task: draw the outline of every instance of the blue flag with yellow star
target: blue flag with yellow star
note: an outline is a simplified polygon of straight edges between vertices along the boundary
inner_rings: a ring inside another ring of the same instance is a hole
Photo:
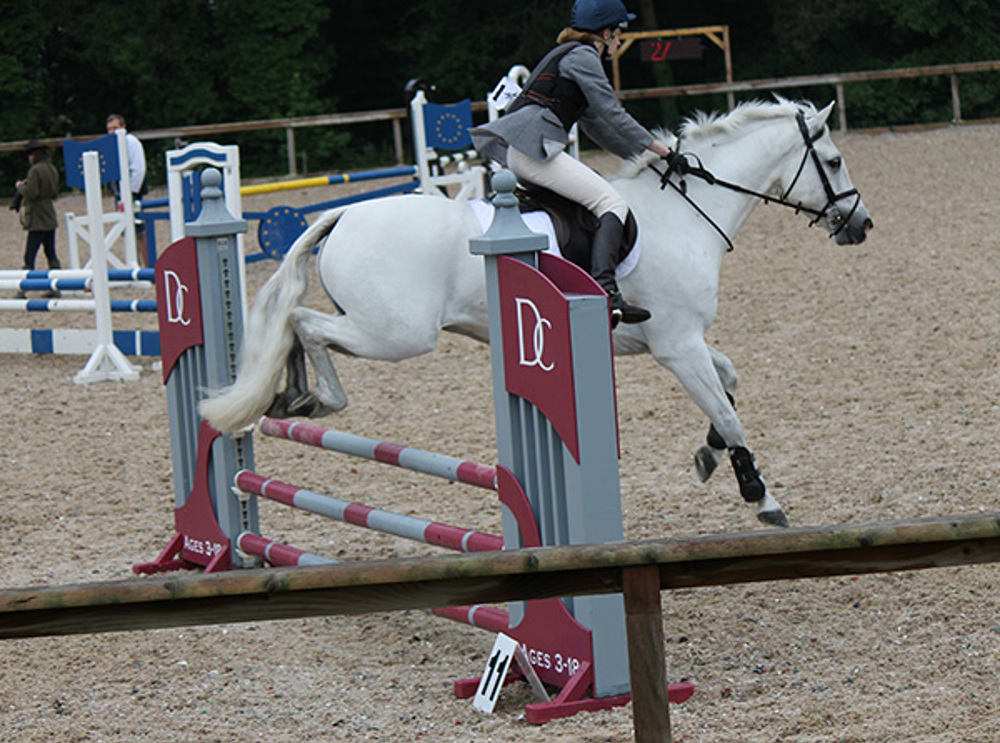
[[[116,135],[108,134],[86,142],[78,142],[67,139],[63,139],[63,155],[67,186],[83,190],[85,186],[82,155],[86,152],[95,150],[98,154],[101,184],[121,180]]]
[[[469,131],[472,127],[472,118],[471,103],[468,99],[452,104],[443,104],[425,103],[424,108],[425,134],[428,147],[454,151],[472,146]]]

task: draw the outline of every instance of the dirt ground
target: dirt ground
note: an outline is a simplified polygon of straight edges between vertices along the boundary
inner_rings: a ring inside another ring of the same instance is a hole
[[[741,369],[740,413],[763,473],[795,525],[858,522],[1000,510],[997,442],[1000,274],[995,226],[1000,220],[1000,126],[980,126],[907,133],[849,134],[837,139],[877,226],[862,246],[838,247],[802,217],[773,206],[757,208],[724,264],[719,317],[709,337]],[[117,741],[493,741],[597,743],[632,739],[631,708],[582,715],[536,728],[522,718],[529,691],[515,686],[503,692],[494,715],[485,716],[451,694],[451,681],[480,673],[493,640],[490,634],[414,612],[3,642],[0,646],[0,738],[11,743]],[[670,681],[692,681],[699,691],[672,711],[674,740],[704,743],[896,743],[996,743],[1000,738],[998,567],[986,566],[851,578],[805,580],[663,593],[664,624]],[[153,559],[172,534],[172,491],[165,402],[159,371],[145,358],[139,382],[74,385],[85,357],[0,355],[0,410],[8,423],[0,455],[0,587],[126,579],[133,563]],[[627,539],[740,531],[758,527],[727,470],[703,486],[692,471],[691,456],[704,437],[707,424],[673,379],[647,357],[617,359],[625,530]],[[344,359],[339,366],[352,405],[328,425],[492,464],[495,454],[487,349],[463,338],[445,338],[436,353],[395,365]],[[260,437],[256,441],[257,471],[342,498],[498,532],[499,511],[488,493]],[[427,548],[262,503],[264,534],[337,559],[382,558],[426,553]],[[19,268],[24,237],[12,211],[0,210],[0,265]],[[305,204],[337,195],[335,188],[254,198],[244,208]],[[7,326],[50,327],[70,323],[70,316],[8,314]],[[257,287],[275,266],[270,262],[250,266],[249,284]],[[119,315],[116,328],[152,327],[152,318]],[[78,195],[59,200],[60,213],[85,211]],[[67,241],[62,221],[57,242],[65,261]]]

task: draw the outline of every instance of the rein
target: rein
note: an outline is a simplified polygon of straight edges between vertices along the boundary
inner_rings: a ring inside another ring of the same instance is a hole
[[[813,136],[809,133],[803,112],[799,111],[795,117],[805,145],[803,156],[792,182],[782,195],[778,197],[750,189],[717,177],[704,167],[699,157],[695,153],[690,154],[699,164],[685,168],[679,183],[669,180],[674,169],[668,167],[663,173],[652,163],[648,167],[659,176],[661,190],[670,186],[721,235],[727,245],[727,252],[734,251],[734,246],[730,238],[722,229],[688,194],[683,176],[688,175],[702,179],[709,185],[717,185],[732,191],[760,199],[766,204],[772,203],[794,209],[796,213],[805,212],[815,217],[808,225],[813,226],[826,216],[837,201],[852,196],[856,197],[846,219],[838,213],[830,219],[835,228],[829,236],[834,237],[844,229],[860,203],[860,193],[856,187],[839,193],[835,193],[814,146],[815,142],[823,136],[823,129]],[[789,201],[789,197],[810,158],[815,166],[827,197],[827,203],[821,210],[808,207],[799,202]],[[680,142],[678,138],[678,153]]]

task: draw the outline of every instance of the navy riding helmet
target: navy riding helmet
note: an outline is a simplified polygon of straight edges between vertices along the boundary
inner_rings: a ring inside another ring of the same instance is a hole
[[[598,32],[605,28],[627,28],[628,22],[635,19],[635,14],[628,12],[622,0],[575,0],[571,13],[569,26],[580,31]]]

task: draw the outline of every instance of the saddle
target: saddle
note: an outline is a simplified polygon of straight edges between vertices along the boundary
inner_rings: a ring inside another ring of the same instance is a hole
[[[589,274],[591,270],[591,249],[593,236],[598,226],[598,218],[587,208],[547,189],[533,186],[527,189],[519,186],[515,191],[521,213],[543,212],[548,215],[552,223],[558,245],[563,257],[575,264]],[[622,263],[636,245],[637,224],[630,210],[625,222],[622,243],[619,248],[618,263]]]

